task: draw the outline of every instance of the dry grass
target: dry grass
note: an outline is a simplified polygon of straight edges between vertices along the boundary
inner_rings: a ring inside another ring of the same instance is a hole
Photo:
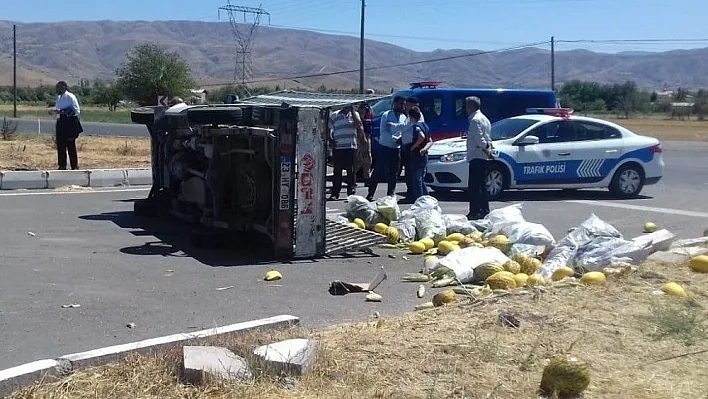
[[[77,139],[77,147],[79,158],[79,166],[83,169],[137,167],[150,167],[150,140],[146,138],[131,138],[82,136]],[[57,161],[56,144],[53,136],[35,136],[22,135],[11,141],[0,141],[0,170],[51,170],[57,168]]]
[[[511,295],[481,302],[459,301],[457,305],[309,333],[299,330],[253,335],[236,342],[215,342],[247,356],[257,344],[293,336],[314,338],[320,342],[320,356],[314,372],[302,378],[297,390],[287,391],[280,382],[260,374],[252,385],[239,385],[213,381],[205,386],[195,387],[179,383],[180,362],[178,350],[161,357],[135,356],[126,361],[79,372],[58,381],[46,381],[10,395],[11,399],[26,398],[223,398],[264,399],[288,397],[305,399],[326,398],[528,398],[535,397],[545,360],[556,354],[571,353],[586,360],[591,368],[592,382],[584,398],[705,398],[708,376],[708,357],[696,353],[706,349],[706,302],[708,275],[693,274],[686,266],[646,265],[633,274],[609,282],[603,287],[578,287],[552,288],[541,294]],[[652,295],[667,279],[664,275],[683,285],[690,293],[690,300]],[[501,311],[513,312],[522,322],[518,329],[497,325],[498,316]],[[417,285],[411,284],[412,296]]]
[[[708,121],[700,121],[695,119],[689,120],[671,120],[663,116],[658,116],[640,117],[636,117],[628,119],[620,119],[605,117],[599,117],[616,123],[629,129],[636,133],[652,136],[664,141],[708,141]]]

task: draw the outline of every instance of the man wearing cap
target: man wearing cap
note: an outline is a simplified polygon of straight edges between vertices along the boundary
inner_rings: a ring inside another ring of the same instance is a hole
[[[380,130],[380,134],[378,139],[379,145],[377,151],[377,164],[370,182],[367,199],[372,202],[379,182],[387,182],[387,196],[395,196],[396,180],[399,165],[401,132],[405,125],[407,119],[404,112],[405,100],[402,96],[395,96],[392,105],[392,109],[385,112],[381,115]]]
[[[401,140],[401,168],[399,169],[398,174],[402,174],[400,169],[405,169],[405,180],[407,189],[406,192],[406,199],[402,200],[402,202],[410,202],[412,191],[409,170],[410,170],[409,165],[411,147],[414,141],[414,122],[413,124],[407,116],[406,120],[406,123],[402,131]],[[405,101],[405,109],[406,115],[408,115],[409,110],[413,107],[419,107],[419,100],[415,97],[408,97]],[[418,123],[425,123],[425,120],[422,114]]]

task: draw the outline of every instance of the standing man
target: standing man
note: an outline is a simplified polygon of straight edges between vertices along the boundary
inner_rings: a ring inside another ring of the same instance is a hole
[[[419,103],[417,98],[413,97],[408,97],[405,101],[405,112],[407,116],[406,123],[402,131],[401,145],[401,167],[398,171],[398,176],[402,173],[401,169],[405,169],[406,195],[406,199],[402,200],[402,203],[412,203],[411,201],[412,189],[410,176],[410,163],[411,147],[414,141],[414,124],[410,117],[411,108],[419,108]],[[425,124],[425,120],[421,112],[420,118],[417,123]]]
[[[468,184],[469,198],[470,201],[468,219],[473,220],[484,218],[490,211],[486,183],[487,165],[490,160],[494,159],[492,151],[492,141],[490,136],[491,130],[491,124],[487,117],[481,112],[481,102],[479,98],[474,96],[466,98],[466,107],[469,125],[467,133],[466,145],[467,147],[467,160],[469,163]]]
[[[80,108],[79,103],[75,95],[68,91],[68,84],[64,81],[59,81],[55,87],[57,95],[55,107],[48,112],[52,115],[56,115],[57,119],[56,126],[56,137],[58,161],[58,166],[59,170],[67,170],[67,153],[68,153],[71,169],[78,170],[78,156],[75,141],[83,130],[79,119],[80,113]]]
[[[360,117],[358,113],[354,110],[352,105],[348,105],[333,114],[330,118],[330,137],[334,144],[333,154],[334,172],[331,195],[329,200],[338,200],[341,189],[342,181],[342,173],[346,169],[347,177],[347,194],[352,196],[355,192],[355,188],[356,178],[354,173],[358,142],[364,134]]]
[[[355,174],[361,168],[364,179],[365,185],[368,186],[370,181],[372,160],[371,151],[371,137],[373,116],[369,105],[365,103],[359,104],[358,111],[359,115],[362,121],[363,130],[364,134],[359,139],[358,143],[357,161],[356,159]]]
[[[406,116],[404,112],[405,99],[399,95],[393,98],[392,109],[385,112],[381,115],[379,142],[377,153],[377,164],[370,182],[367,199],[372,202],[379,182],[386,181],[387,185],[387,196],[394,196],[399,165],[401,131],[406,123]]]

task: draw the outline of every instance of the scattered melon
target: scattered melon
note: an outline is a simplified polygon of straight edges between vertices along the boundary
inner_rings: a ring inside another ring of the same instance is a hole
[[[708,273],[708,255],[700,255],[693,257],[689,262],[689,268],[695,272],[704,273]]]
[[[384,233],[387,237],[389,244],[395,244],[399,243],[400,239],[400,232],[394,227],[390,227],[389,225]]]
[[[437,248],[438,248],[438,252],[442,255],[446,255],[450,253],[454,250],[454,243],[453,245],[450,241],[444,240],[439,242]]]
[[[575,273],[573,269],[566,266],[563,266],[554,271],[552,274],[551,280],[554,281],[559,281],[565,278],[573,276]]]
[[[384,223],[378,223],[374,226],[373,230],[378,233],[380,234],[384,234],[386,230],[389,226]]]
[[[521,268],[519,263],[513,260],[510,260],[503,265],[503,266],[505,270],[514,274],[517,274],[521,272]]]
[[[529,276],[523,273],[519,273],[514,275],[514,280],[516,284],[517,289],[518,288],[526,286]]]
[[[460,247],[464,248],[472,246],[477,243],[471,238],[467,237],[463,237],[463,239],[459,241],[459,243]]]
[[[662,286],[661,290],[668,295],[672,296],[681,297],[686,297],[687,293],[686,292],[682,286],[674,282],[668,282]]]
[[[586,272],[580,279],[580,282],[589,285],[603,285],[606,281],[606,277],[604,273],[596,271]]]
[[[360,229],[359,225],[353,222],[349,222],[351,223],[348,223],[348,227],[358,229]]]
[[[652,233],[656,231],[657,231],[658,228],[656,224],[652,222],[648,222],[644,224],[643,229],[645,233]]]
[[[498,249],[504,253],[508,253],[511,249],[513,243],[505,236],[500,234],[491,238],[488,242],[488,246],[494,247]]]
[[[498,272],[504,271],[503,265],[497,262],[490,262],[477,266],[474,270],[474,278],[479,281],[485,281],[489,277]]]
[[[419,241],[415,241],[409,244],[409,249],[411,253],[416,254],[420,254],[424,253],[426,249],[425,244]]]
[[[513,273],[510,277],[509,272],[497,272],[485,280],[485,284],[489,286],[493,290],[501,289],[502,290],[511,290],[516,288],[516,284]]]
[[[543,286],[547,284],[546,279],[545,281],[544,277],[539,274],[531,274],[527,280],[527,284],[526,284],[528,287]]]
[[[354,223],[361,229],[366,229],[366,223],[360,218],[355,218],[354,220],[353,218],[353,223]]]
[[[462,241],[465,237],[464,235],[458,232],[459,233],[453,233],[447,236],[446,239],[448,241]]]
[[[554,397],[563,397],[580,395],[590,385],[590,372],[587,364],[583,361],[575,357],[567,355],[553,357],[550,361],[548,365],[544,368],[540,385],[541,391]]]
[[[425,249],[428,250],[429,250],[436,246],[435,245],[434,241],[430,238],[424,238],[420,240],[419,241],[425,245]]]
[[[470,238],[476,242],[481,242],[483,238],[483,233],[482,233],[478,231],[474,231],[466,236],[466,237]]]
[[[452,303],[456,301],[456,296],[455,292],[451,289],[447,289],[434,295],[432,299],[432,302],[435,307],[443,306],[443,305]]]

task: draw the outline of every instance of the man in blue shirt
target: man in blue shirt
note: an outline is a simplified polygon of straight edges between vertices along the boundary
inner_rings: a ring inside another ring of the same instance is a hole
[[[387,196],[391,196],[395,195],[396,182],[399,167],[400,151],[400,142],[403,128],[405,127],[407,118],[404,112],[405,99],[400,96],[396,96],[393,100],[392,109],[385,112],[381,115],[379,142],[377,153],[377,162],[369,186],[367,199],[372,202],[379,182],[387,182]]]

